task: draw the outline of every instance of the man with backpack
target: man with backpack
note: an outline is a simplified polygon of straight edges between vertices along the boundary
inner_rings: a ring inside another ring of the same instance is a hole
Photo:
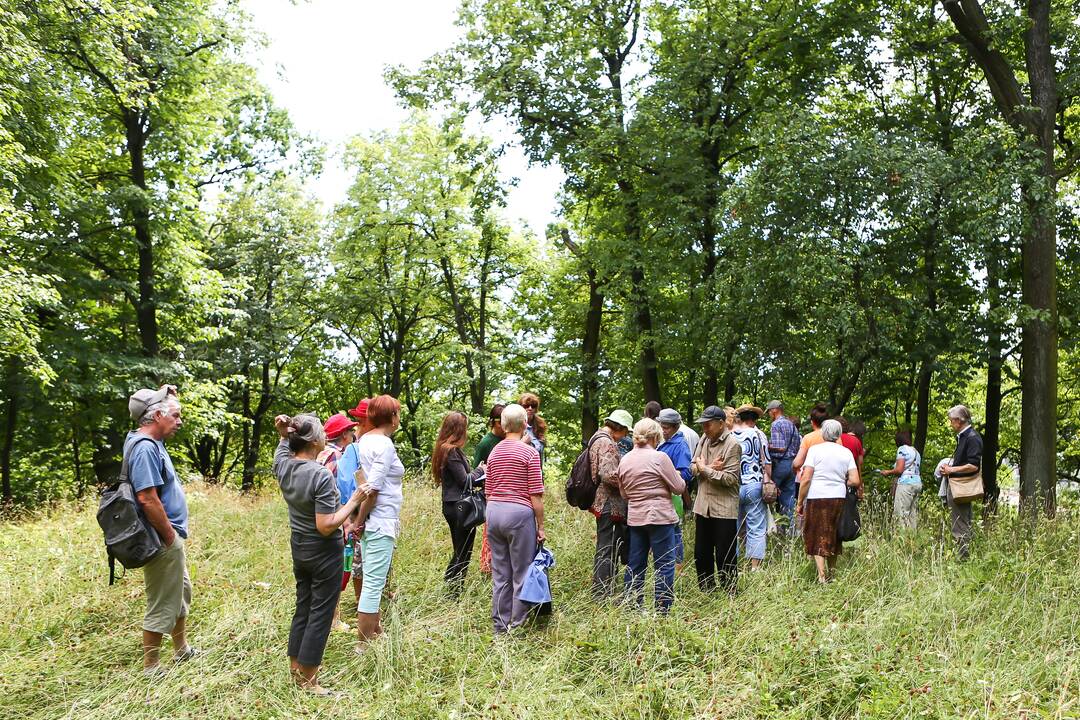
[[[187,643],[185,629],[191,598],[191,585],[186,566],[185,541],[188,535],[188,509],[185,495],[164,442],[172,438],[182,425],[181,408],[175,386],[165,385],[156,390],[140,389],[130,397],[128,406],[131,417],[139,427],[128,434],[124,444],[124,462],[142,514],[160,537],[162,550],[143,566],[147,604],[142,636],[144,672],[149,675],[160,672],[159,654],[163,635],[167,633],[172,637],[175,662],[183,662],[196,656],[199,652]]]

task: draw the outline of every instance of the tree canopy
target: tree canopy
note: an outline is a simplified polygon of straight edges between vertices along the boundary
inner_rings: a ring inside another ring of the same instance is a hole
[[[705,405],[781,399],[799,417],[817,400],[870,426],[870,453],[886,458],[896,428],[911,428],[920,452],[943,456],[952,451],[944,411],[960,402],[972,407],[985,440],[984,476],[995,500],[998,468],[1018,468],[1025,507],[1053,514],[1059,480],[1080,481],[1077,326],[1077,49],[1080,15],[1072,2],[1033,0],[1022,9],[1001,0],[837,0],[825,3],[785,0],[465,0],[459,9],[460,38],[416,67],[387,67],[386,79],[412,114],[401,127],[358,135],[343,149],[352,181],[342,202],[326,208],[304,194],[303,180],[319,172],[323,149],[299,132],[244,58],[259,42],[237,3],[206,0],[0,0],[0,292],[0,467],[5,501],[29,505],[83,492],[117,473],[127,396],[137,387],[169,381],[180,386],[185,408],[182,460],[206,480],[254,488],[267,471],[273,414],[304,409],[326,416],[385,391],[403,401],[402,456],[421,466],[445,410],[464,409],[478,426],[492,402],[536,391],[551,429],[551,464],[566,463],[611,409],[657,400],[692,419]],[[508,221],[500,154],[515,141],[533,163],[560,166],[559,219],[539,238]],[[488,119],[509,124],[507,137],[485,137]]]

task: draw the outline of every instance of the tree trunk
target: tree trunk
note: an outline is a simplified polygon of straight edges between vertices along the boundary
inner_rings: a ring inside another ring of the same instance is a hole
[[[145,111],[128,110],[123,113],[130,164],[129,176],[137,189],[127,204],[135,234],[137,254],[138,305],[136,309],[136,317],[143,354],[147,357],[157,357],[160,351],[156,313],[156,301],[154,283],[154,251],[150,226],[150,217],[144,153],[147,137]]]
[[[12,502],[11,459],[15,439],[20,399],[18,388],[18,379],[16,361],[13,357],[8,363],[7,382],[7,390],[5,402],[5,416],[2,445],[0,445],[0,490],[4,504]]]
[[[1022,183],[1021,192],[1028,216],[1022,242],[1022,299],[1025,306],[1022,325],[1021,384],[1023,400],[1021,414],[1021,510],[1034,519],[1041,508],[1047,516],[1055,515],[1057,408],[1058,313],[1056,291],[1056,200],[1057,184],[1054,137],[1058,95],[1050,32],[1050,0],[1028,0],[1026,12],[1029,21],[1024,36],[1026,74],[1031,98],[1025,98],[1016,73],[998,47],[990,44],[994,35],[978,0],[964,0],[943,5],[982,71],[1001,115],[1016,131],[1022,144],[1036,151],[1030,154],[1038,164],[1038,178]]]
[[[270,361],[263,361],[261,368],[261,386],[258,404],[250,416],[251,426],[250,442],[245,457],[241,488],[244,493],[253,489],[264,429],[266,415],[272,401],[272,390],[270,378]]]
[[[599,355],[602,326],[602,318],[604,297],[601,292],[596,270],[583,248],[573,241],[567,229],[563,228],[560,233],[562,241],[567,248],[586,268],[589,296],[582,341],[581,392],[581,433],[584,446],[599,428]]]
[[[72,451],[72,461],[76,494],[76,498],[81,499],[84,495],[85,491],[85,487],[82,475],[80,444],[78,435],[79,428],[77,423],[72,423],[71,447]]]
[[[916,406],[916,422],[914,434],[914,446],[920,454],[924,453],[927,437],[930,406],[930,400],[934,361],[933,358],[926,358],[921,362],[918,376]]]

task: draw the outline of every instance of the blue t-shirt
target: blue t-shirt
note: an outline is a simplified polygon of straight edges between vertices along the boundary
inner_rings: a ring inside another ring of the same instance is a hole
[[[360,466],[357,452],[358,442],[354,441],[347,446],[338,461],[336,478],[340,502],[343,506],[348,501],[356,490],[355,473]]]
[[[125,439],[124,452],[128,459],[128,476],[136,492],[156,487],[168,520],[178,534],[185,540],[188,536],[188,509],[184,492],[176,474],[174,466],[163,442],[149,438],[144,434],[132,430]]]
[[[917,485],[921,485],[920,467],[921,463],[921,455],[913,446],[907,445],[898,446],[897,453],[897,459],[903,459],[905,463],[904,470],[898,480],[898,484]]]

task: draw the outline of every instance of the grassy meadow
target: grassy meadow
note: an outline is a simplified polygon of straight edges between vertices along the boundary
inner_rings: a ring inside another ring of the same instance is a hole
[[[1080,718],[1080,520],[1061,518],[1029,541],[1013,518],[1003,517],[977,537],[971,562],[958,563],[944,540],[944,515],[924,492],[923,524],[916,538],[893,536],[872,508],[868,534],[843,556],[835,583],[820,587],[802,550],[772,540],[765,571],[741,574],[737,597],[702,595],[695,587],[691,562],[677,581],[677,602],[670,617],[662,618],[617,606],[596,607],[587,596],[594,534],[592,516],[569,509],[555,491],[549,499],[549,543],[559,562],[552,575],[557,613],[546,626],[509,641],[492,643],[489,583],[474,561],[462,601],[449,600],[440,579],[451,549],[435,490],[416,480],[407,489],[404,531],[394,565],[395,600],[384,602],[385,634],[363,658],[352,654],[353,636],[332,633],[322,681],[343,694],[331,699],[313,698],[291,687],[284,650],[294,601],[285,506],[274,491],[243,498],[228,489],[189,485],[193,532],[187,549],[195,592],[188,637],[205,655],[150,682],[140,672],[139,628],[144,607],[140,570],[109,587],[104,552],[92,505],[57,510],[48,516],[0,525],[0,702],[5,720],[73,718],[575,718]]]

